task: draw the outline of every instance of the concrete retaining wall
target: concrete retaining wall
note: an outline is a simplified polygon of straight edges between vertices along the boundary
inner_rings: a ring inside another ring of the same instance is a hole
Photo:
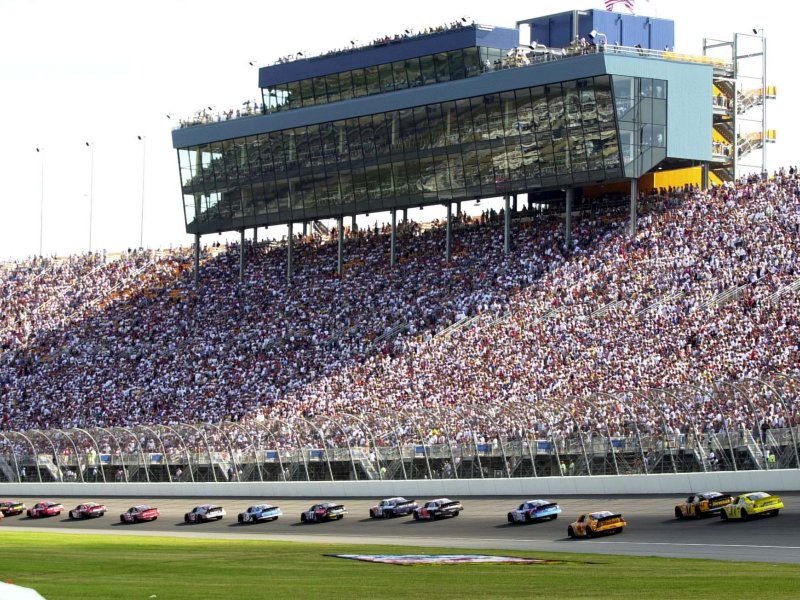
[[[99,497],[299,497],[317,498],[386,497],[397,495],[420,498],[440,496],[464,497],[475,496],[512,496],[516,497],[578,495],[682,494],[711,490],[734,493],[761,490],[771,492],[800,491],[800,470],[788,470],[610,476],[445,480],[303,482],[183,483],[109,483],[104,484],[70,483],[0,483],[0,497],[57,497],[78,496],[86,498]]]

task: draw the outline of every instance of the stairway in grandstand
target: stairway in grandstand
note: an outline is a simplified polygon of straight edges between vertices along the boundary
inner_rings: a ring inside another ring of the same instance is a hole
[[[14,471],[9,464],[4,458],[0,458],[0,474],[2,474],[2,478],[7,482],[15,482],[17,478]]]

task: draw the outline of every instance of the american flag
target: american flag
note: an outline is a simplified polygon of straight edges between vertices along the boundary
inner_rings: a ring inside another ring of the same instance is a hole
[[[605,4],[606,10],[611,11],[617,3],[626,6],[624,7],[633,12],[634,8],[634,0],[605,0]]]

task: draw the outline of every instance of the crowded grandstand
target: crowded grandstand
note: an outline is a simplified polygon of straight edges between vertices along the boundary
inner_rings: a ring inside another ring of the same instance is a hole
[[[694,186],[642,193],[640,228],[634,239],[627,236],[625,214],[601,202],[586,205],[574,223],[572,247],[565,248],[562,216],[525,209],[512,214],[514,252],[502,254],[503,215],[490,210],[475,219],[462,215],[455,230],[453,261],[442,261],[445,231],[441,224],[405,223],[400,229],[398,266],[389,269],[387,228],[347,230],[344,275],[336,276],[336,230],[320,230],[295,240],[296,270],[293,283],[285,281],[285,241],[248,244],[245,280],[238,282],[238,248],[233,245],[204,248],[199,286],[193,283],[191,251],[130,251],[118,257],[93,254],[63,258],[36,258],[5,265],[0,273],[2,430],[4,445],[18,445],[10,431],[98,430],[94,436],[79,436],[75,452],[178,451],[177,434],[136,433],[127,441],[106,428],[195,424],[236,424],[204,437],[210,451],[253,448],[260,428],[270,433],[258,443],[266,448],[361,448],[374,460],[374,450],[408,444],[496,446],[516,440],[580,440],[584,452],[590,439],[653,437],[680,447],[708,435],[725,434],[733,455],[734,433],[756,447],[750,468],[767,468],[775,454],[788,465],[797,460],[794,452],[781,453],[778,435],[796,426],[800,399],[798,344],[800,337],[800,176],[793,167],[764,180],[756,176],[703,191]],[[718,468],[723,452],[708,446],[698,468]],[[440,460],[438,477],[456,467]],[[647,454],[632,469],[647,469]]]

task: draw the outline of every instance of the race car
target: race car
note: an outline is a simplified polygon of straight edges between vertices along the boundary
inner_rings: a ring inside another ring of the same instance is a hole
[[[60,515],[65,510],[62,504],[50,501],[43,501],[36,504],[31,508],[27,510],[27,516],[30,518],[34,518],[54,516]]]
[[[434,520],[446,517],[457,517],[463,509],[462,505],[459,501],[455,501],[448,498],[440,498],[426,502],[423,507],[414,510],[413,514],[414,520]]]
[[[369,514],[370,518],[379,518],[377,517],[389,518],[399,516],[404,516],[410,514],[418,508],[418,504],[413,500],[408,500],[403,497],[395,497],[381,500],[378,504],[369,509]]]
[[[26,511],[26,507],[24,503],[16,501],[4,500],[6,501],[0,501],[0,515],[5,516],[13,516],[21,514]]]
[[[542,520],[546,519],[555,520],[562,511],[557,503],[541,499],[525,501],[516,508],[507,514],[507,519],[509,523],[529,523],[538,520]]]
[[[257,505],[251,506],[244,512],[238,514],[238,523],[255,523],[265,521],[273,521],[279,519],[277,518],[283,514],[279,507],[266,504]]]
[[[582,537],[590,538],[597,535],[608,533],[621,533],[627,523],[621,515],[613,513],[609,511],[597,511],[599,512],[585,513],[579,516],[578,519],[569,525],[567,531],[569,538]]]
[[[212,504],[205,504],[194,507],[191,511],[185,514],[184,519],[186,523],[193,523],[214,521],[222,519],[227,514],[223,507]]]
[[[301,514],[301,523],[326,521],[342,519],[347,513],[346,506],[330,502],[326,502],[313,505],[310,509]]]
[[[690,495],[685,501],[675,506],[674,514],[677,519],[692,517],[698,518],[705,515],[716,514],[721,512],[725,506],[732,502],[732,496],[716,492],[705,492],[703,493]]]
[[[742,494],[737,497],[729,504],[724,507],[720,515],[723,520],[734,519],[746,520],[753,516],[766,514],[772,516],[777,516],[784,505],[780,497],[762,492],[751,492],[753,493]]]
[[[138,505],[130,508],[124,513],[120,514],[120,521],[124,523],[137,523],[147,521],[154,521],[161,515],[157,508],[146,505]]]
[[[91,502],[78,505],[75,509],[69,511],[69,518],[73,520],[102,517],[107,511],[106,505]]]

